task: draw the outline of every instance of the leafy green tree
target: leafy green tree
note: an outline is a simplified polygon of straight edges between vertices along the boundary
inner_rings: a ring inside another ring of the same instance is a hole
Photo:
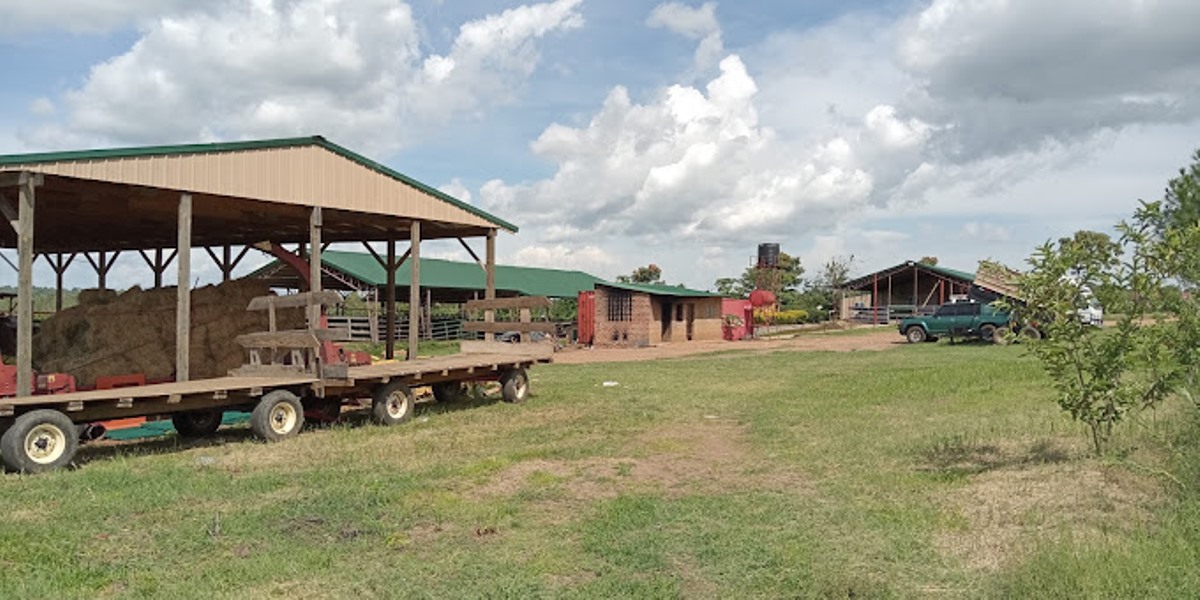
[[[805,291],[798,300],[799,308],[808,311],[814,318],[828,316],[828,311],[839,305],[843,294],[842,288],[849,280],[849,274],[853,267],[854,261],[854,255],[832,257],[823,264],[816,278],[810,281]]]
[[[572,321],[576,320],[578,312],[578,302],[577,298],[558,298],[553,300],[549,312],[549,318],[553,321]]]
[[[718,294],[727,297],[740,297],[744,295],[740,280],[735,278],[720,278],[715,281],[715,287]]]
[[[1180,170],[1178,176],[1168,182],[1163,203],[1163,217],[1160,233],[1169,228],[1178,231],[1184,231],[1200,222],[1200,149],[1193,154],[1193,162],[1190,166]],[[1182,280],[1193,285],[1200,283],[1200,264],[1182,265],[1182,271],[1179,275]]]
[[[852,254],[848,256],[834,256],[824,263],[814,286],[829,290],[835,290],[841,288],[850,280],[849,274],[853,268],[855,258]],[[926,263],[929,264],[936,264],[936,258],[934,258],[935,263]]]
[[[1185,227],[1200,221],[1200,149],[1193,154],[1193,164],[1186,168],[1180,169],[1179,176],[1169,181],[1165,197],[1163,211],[1168,225],[1177,228]]]
[[[1115,426],[1131,412],[1155,406],[1172,393],[1192,394],[1200,358],[1200,320],[1195,302],[1172,292],[1169,284],[1200,257],[1200,225],[1181,229],[1171,225],[1161,203],[1144,203],[1131,220],[1118,224],[1119,243],[1097,232],[1080,232],[1072,237],[1042,244],[1028,260],[1032,270],[1018,277],[1018,285],[1024,304],[1012,307],[1018,321],[1037,321],[1046,335],[1043,339],[1029,342],[1030,351],[1040,360],[1056,388],[1059,406],[1090,428],[1094,451],[1101,453]],[[1076,311],[1087,301],[1087,290],[1123,289],[1129,292],[1110,299],[1108,310],[1121,315],[1115,327],[1103,333],[1081,322]],[[1168,306],[1167,318],[1150,319],[1152,310]]]
[[[919,263],[931,266],[935,266],[938,264],[939,260],[937,256],[924,256],[918,261]]]
[[[639,267],[633,271],[630,275],[623,275],[617,277],[618,282],[627,283],[662,284],[662,271],[656,264],[650,264],[644,267]]]
[[[716,280],[714,285],[720,294],[732,297],[746,297],[753,291],[760,288],[772,291],[779,298],[781,304],[786,305],[785,298],[794,296],[803,285],[803,275],[805,271],[800,259],[781,251],[779,268],[765,268],[761,269],[756,266],[747,267],[739,278],[721,278]]]

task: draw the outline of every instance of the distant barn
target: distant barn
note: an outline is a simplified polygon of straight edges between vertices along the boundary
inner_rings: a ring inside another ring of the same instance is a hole
[[[848,282],[841,288],[843,296],[840,315],[844,319],[870,323],[884,323],[911,315],[929,313],[955,296],[964,296],[968,294],[975,277],[973,273],[912,261],[907,261],[892,267],[861,276]]]

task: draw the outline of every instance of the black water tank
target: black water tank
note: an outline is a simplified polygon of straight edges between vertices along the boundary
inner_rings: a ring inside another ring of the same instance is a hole
[[[763,243],[758,245],[758,267],[779,267],[780,247],[778,243]]]

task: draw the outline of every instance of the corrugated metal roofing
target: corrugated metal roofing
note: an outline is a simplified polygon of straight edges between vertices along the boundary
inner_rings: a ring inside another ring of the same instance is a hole
[[[581,291],[590,290],[604,280],[583,272],[542,268],[496,265],[496,290],[514,292],[523,295],[563,298],[574,297]],[[484,290],[486,283],[485,273],[479,264],[428,258],[421,258],[420,282],[422,287],[469,290]],[[372,255],[364,253],[327,250],[320,255],[325,266],[342,272],[373,287],[386,286],[386,271]],[[411,268],[407,259],[396,272],[397,287],[408,287],[410,280]],[[273,268],[275,262],[255,272],[261,273]]]
[[[275,181],[279,174],[270,173],[263,167],[274,163],[255,164],[249,172],[254,175],[254,193],[230,194],[230,190],[246,186],[233,163],[206,164],[190,166],[162,160],[225,154],[243,159],[250,153],[311,147],[321,148],[392,180],[396,181],[502,228],[515,232],[518,228],[510,223],[399,172],[318,136],[203,144],[170,145],[25,154],[0,156],[0,170],[6,167],[27,169],[68,176],[109,180],[111,174],[120,173],[114,181],[154,186],[162,185],[199,192],[220,193],[258,199],[257,193],[268,188],[279,192],[260,199],[294,202],[298,195],[296,185],[306,177],[311,177],[314,166],[307,161],[304,171],[289,174],[290,180]],[[378,195],[383,193],[374,184],[360,177],[355,182],[363,195]],[[193,184],[208,177],[220,184],[204,190]],[[349,181],[338,182],[341,194],[346,194]],[[148,161],[161,161],[156,171]],[[346,206],[350,210],[362,210],[364,206]],[[183,182],[193,183],[189,188],[178,184]],[[323,198],[329,198],[328,194],[318,194]],[[111,162],[112,168],[103,168]]]
[[[948,268],[937,265],[933,265],[918,262],[918,264],[931,271],[944,275],[966,281],[973,281],[975,277],[975,274],[968,272]]]
[[[721,297],[720,294],[705,291],[695,290],[679,286],[674,286],[662,284],[656,284],[599,282],[598,284],[608,287],[625,290],[663,296],[688,297]]]
[[[856,289],[864,285],[869,284],[874,276],[883,277],[915,267],[940,275],[969,283],[974,282],[975,274],[945,267],[927,264],[915,261],[907,261],[894,266],[864,275],[849,281],[842,287],[846,289]]]

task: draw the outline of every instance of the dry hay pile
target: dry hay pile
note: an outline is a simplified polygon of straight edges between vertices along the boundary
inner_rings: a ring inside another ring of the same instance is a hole
[[[96,376],[144,373],[151,379],[172,378],[175,370],[175,324],[176,288],[145,290],[135,287],[118,295],[111,293],[85,293],[80,296],[80,305],[64,310],[42,324],[40,332],[33,338],[34,368],[40,372],[64,372],[74,375],[80,385],[93,386]],[[265,311],[248,312],[246,308],[253,297],[270,294],[267,284],[258,281],[240,280],[193,290],[191,297],[190,373],[192,378],[223,376],[244,362],[244,351],[233,341],[238,335],[268,330],[268,317]],[[279,310],[277,327],[284,329],[305,327],[303,311],[298,309]]]

